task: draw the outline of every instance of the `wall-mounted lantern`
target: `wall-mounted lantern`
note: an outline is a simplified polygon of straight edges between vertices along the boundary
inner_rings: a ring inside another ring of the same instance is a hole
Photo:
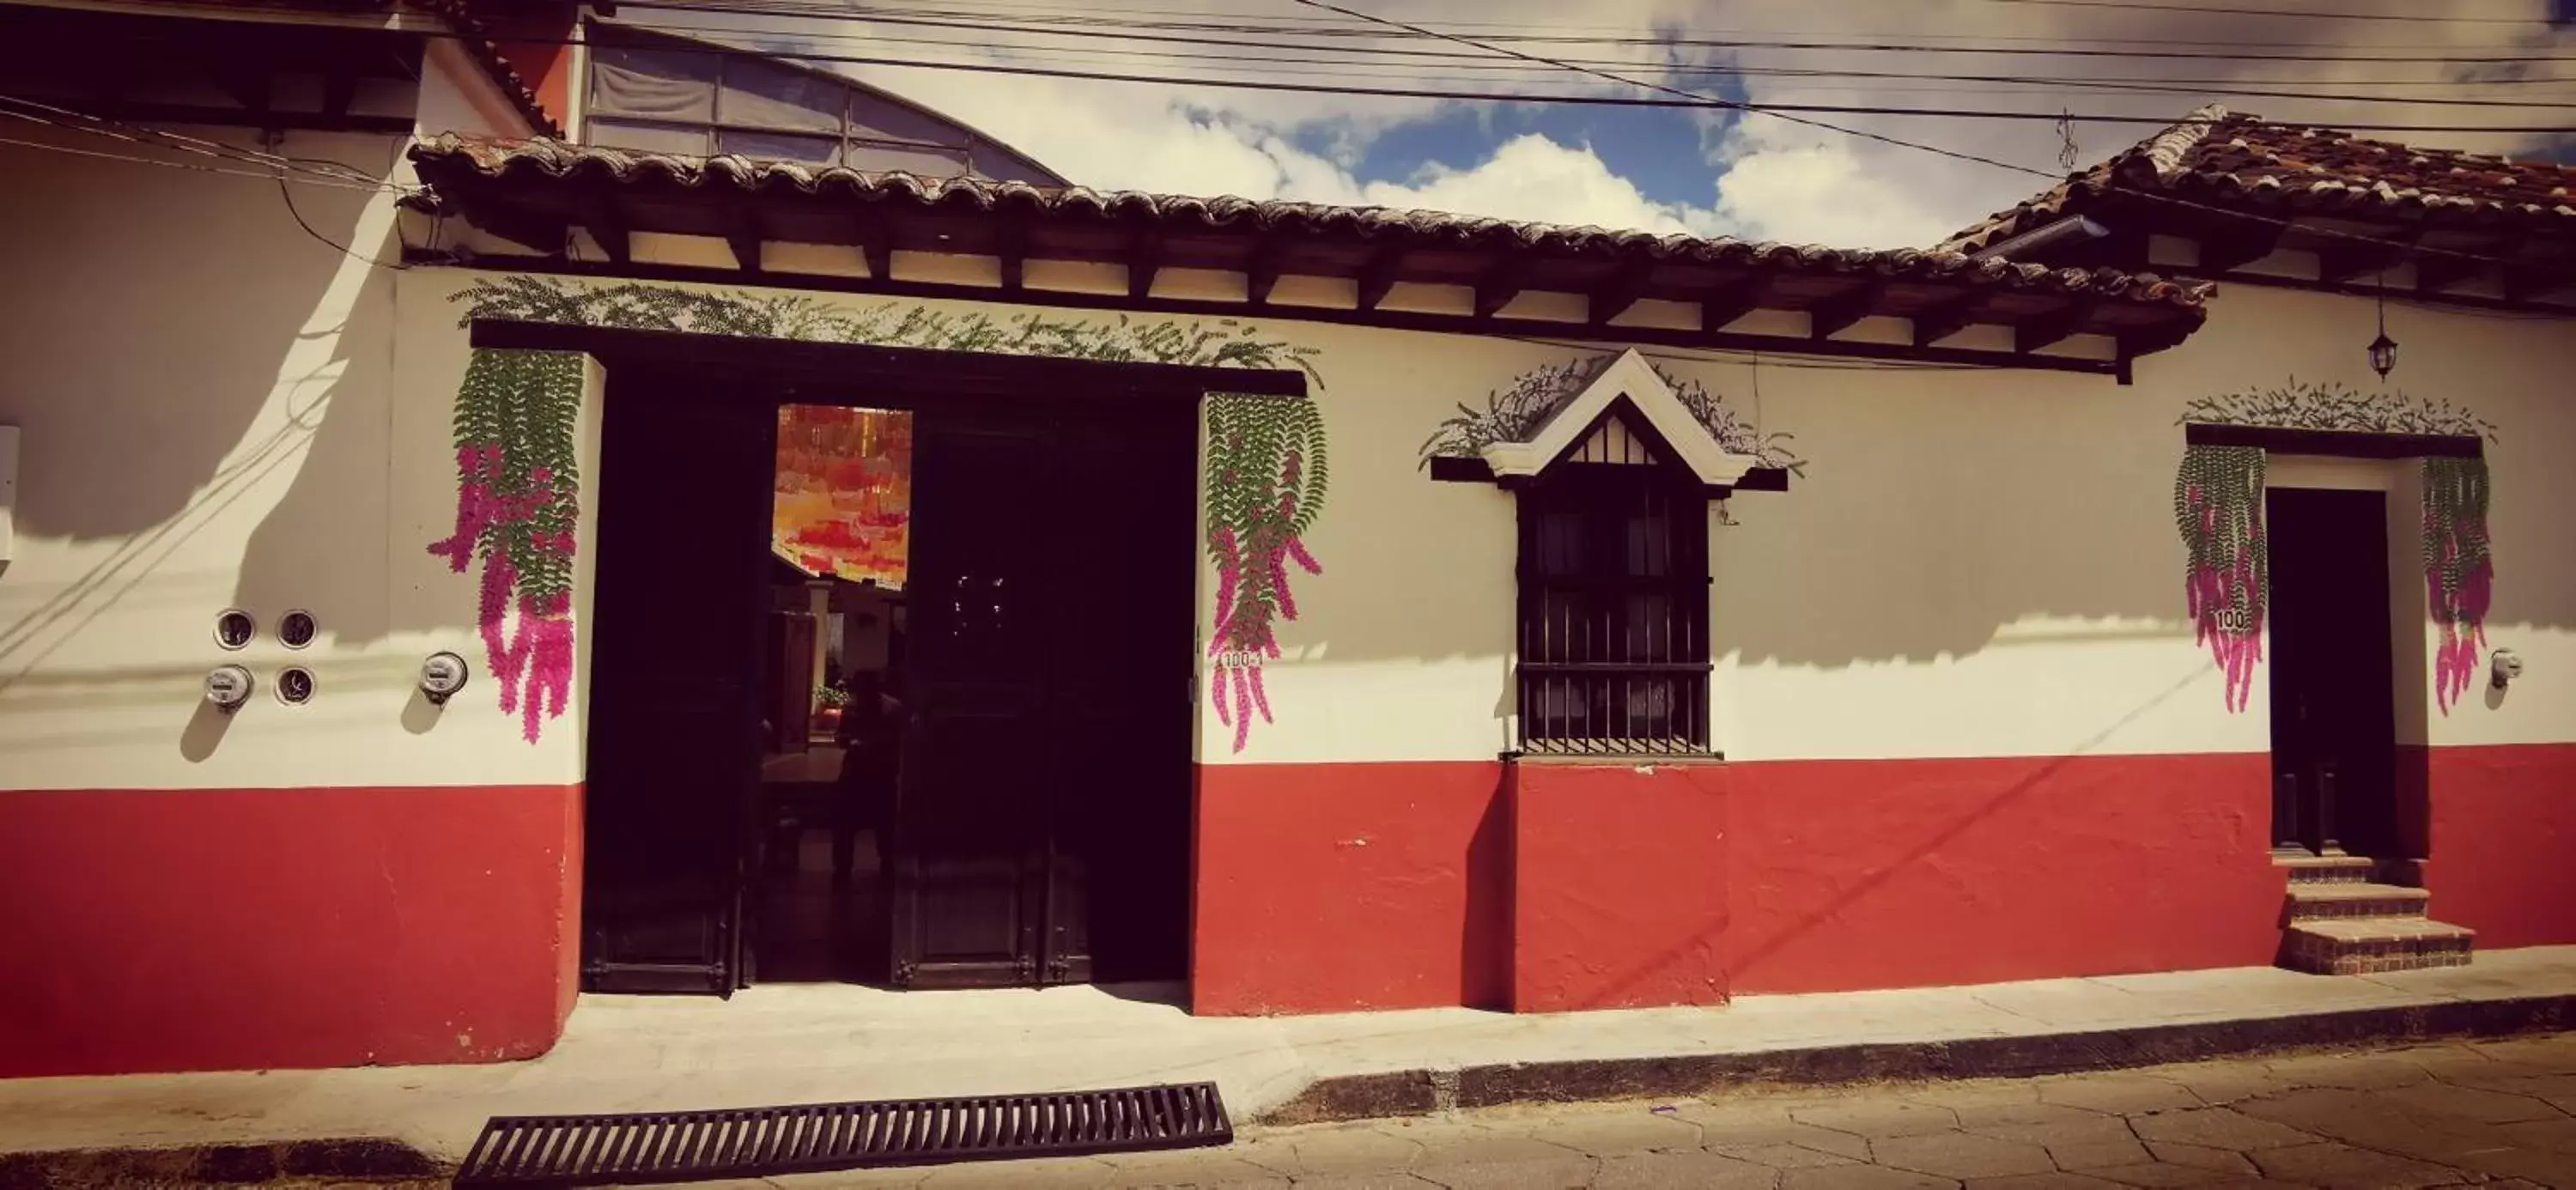
[[[240,665],[226,664],[209,671],[204,682],[204,698],[223,714],[232,714],[248,701],[255,687],[255,681],[249,670]]]
[[[432,705],[442,705],[467,684],[470,671],[464,659],[454,652],[441,651],[432,654],[424,660],[420,674],[420,690]]]

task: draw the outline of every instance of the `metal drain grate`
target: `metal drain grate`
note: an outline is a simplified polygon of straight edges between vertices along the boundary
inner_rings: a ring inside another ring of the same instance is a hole
[[[488,1122],[456,1178],[456,1187],[589,1186],[749,1177],[879,1166],[1074,1155],[1228,1144],[1234,1132],[1213,1082],[1070,1093],[864,1102],[693,1112],[497,1117]]]

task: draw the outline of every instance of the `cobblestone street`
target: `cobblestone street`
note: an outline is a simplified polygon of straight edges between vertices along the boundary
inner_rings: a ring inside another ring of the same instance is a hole
[[[2373,1052],[2225,1061],[2049,1078],[1746,1093],[1703,1101],[1493,1109],[1437,1119],[1248,1130],[1228,1149],[774,1179],[767,1186],[1023,1186],[1658,1187],[1722,1190],[2048,1190],[2275,1185],[2357,1190],[2462,1185],[2576,1187],[2576,1033],[2529,1039],[2433,1045]]]

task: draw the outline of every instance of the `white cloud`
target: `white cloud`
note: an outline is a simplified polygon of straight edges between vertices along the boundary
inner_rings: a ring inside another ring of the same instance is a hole
[[[1772,117],[1703,115],[1703,144],[1672,147],[1707,161],[1711,185],[1703,206],[1654,201],[1588,149],[1526,135],[1503,141],[1469,166],[1430,166],[1404,181],[1361,183],[1353,169],[1384,130],[1445,112],[1440,101],[855,67],[850,72],[985,129],[1077,181],[1100,187],[1422,207],[1488,216],[1866,247],[1928,244],[2049,184],[2050,178],[1814,129]],[[2352,62],[2353,55],[2472,57],[2513,41],[2541,53],[2572,40],[2536,26],[2353,21],[2351,15],[2421,13],[2420,0],[2270,0],[2309,15],[2252,19],[2160,9],[2012,5],[1975,1],[1821,4],[1808,0],[1598,0],[1573,17],[1560,0],[1479,0],[1472,22],[1446,4],[1372,0],[1370,12],[1462,29],[1632,38],[1648,30],[1702,41],[1680,57],[1762,71],[1735,80],[1753,102],[2096,111],[2169,122],[2210,97],[2281,120],[2447,123],[2556,123],[2547,110],[2380,105],[2233,95],[2230,90],[2299,90],[2479,98],[2530,97],[2544,88],[2468,79],[2456,63]],[[2057,173],[2058,134],[2050,123],[1824,114],[1825,121]],[[996,33],[988,44],[944,51],[889,44],[885,51],[1170,76],[1258,75],[1265,66],[1211,62],[1201,48],[1119,41],[1114,65],[1013,48],[1042,39]],[[1922,46],[2169,45],[2177,50],[2247,48],[2327,59],[2319,62],[1776,49],[1742,44],[1771,38]],[[1372,68],[1382,87],[1619,91],[1614,84],[1535,69],[1466,77],[1398,58]],[[1783,70],[2128,80],[2156,91],[1926,79],[1822,78]],[[1628,76],[1652,76],[1668,47],[1601,42],[1537,48],[1571,57],[1628,62]],[[2153,133],[2156,124],[2076,126],[2085,164]],[[864,20],[771,24],[770,29],[832,30],[827,51],[848,52],[875,31]],[[2421,142],[2496,152],[2530,147],[2531,137],[2422,134]],[[1207,0],[1163,0],[1162,7],[1245,21],[1244,9]],[[2494,15],[2539,14],[2545,0],[2493,0]],[[1261,20],[1318,20],[1318,14],[1286,4]],[[1673,86],[1706,90],[1712,78],[1668,77]],[[1380,44],[1467,50],[1414,39]],[[924,30],[887,26],[889,36],[916,37]]]

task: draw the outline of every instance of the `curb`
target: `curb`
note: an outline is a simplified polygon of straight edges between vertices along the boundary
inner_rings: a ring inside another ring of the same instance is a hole
[[[0,1153],[0,1190],[48,1190],[115,1185],[154,1185],[261,1184],[283,1179],[390,1184],[444,1184],[453,1171],[406,1142],[387,1138],[370,1137],[151,1148],[146,1147]]]
[[[2005,1037],[1824,1046],[1674,1056],[1516,1063],[1323,1077],[1283,1104],[1252,1116],[1250,1123],[1273,1126],[1428,1114],[1509,1104],[1697,1096],[1745,1084],[1821,1086],[1872,1082],[2014,1077],[2119,1069],[2284,1051],[2576,1029],[2576,994],[2559,994]]]

